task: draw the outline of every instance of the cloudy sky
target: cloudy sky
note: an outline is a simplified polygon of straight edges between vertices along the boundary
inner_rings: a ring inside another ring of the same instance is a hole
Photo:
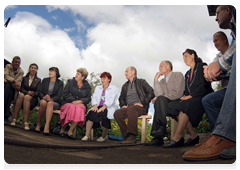
[[[38,74],[40,78],[48,77],[48,69],[53,66],[59,67],[60,71],[61,77],[66,79],[75,75],[77,69],[81,67],[85,67],[89,73],[101,73],[105,71],[110,72],[113,78],[112,83],[120,89],[122,85],[126,80],[124,73],[127,66],[135,66],[138,71],[138,77],[146,79],[149,84],[153,87],[153,79],[157,71],[162,60],[170,60],[173,64],[173,70],[182,72],[184,74],[189,69],[183,62],[182,54],[186,48],[194,49],[203,60],[205,62],[209,64],[218,52],[214,46],[212,39],[213,34],[220,30],[214,16],[209,16],[206,5],[151,5],[143,6],[137,5],[133,6],[111,5],[104,6],[102,5],[49,5],[45,6],[23,5],[18,6],[12,5],[4,7],[4,22],[11,16],[11,20],[7,28],[4,27],[4,58],[10,61],[16,55],[20,56],[22,60],[21,66],[27,74],[29,64],[33,63],[37,63],[39,67]],[[227,35],[231,41],[230,31],[223,30]]]

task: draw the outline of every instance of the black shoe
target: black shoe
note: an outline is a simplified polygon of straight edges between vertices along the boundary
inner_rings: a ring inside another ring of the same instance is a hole
[[[194,145],[199,143],[199,136],[198,136],[194,139],[189,138],[187,141],[187,142],[184,143],[184,146],[194,146]]]
[[[60,137],[64,137],[65,135],[65,133],[60,133]]]
[[[163,145],[163,148],[167,148],[180,147],[184,145],[184,138],[183,137],[177,142],[172,139],[169,141],[169,143]]]
[[[44,132],[42,133],[46,136],[49,136],[49,132]]]
[[[169,136],[168,135],[168,131],[167,133],[166,127],[160,126],[158,130],[156,131],[152,131],[151,135],[155,137],[160,137],[161,138]]]
[[[36,130],[35,131],[36,133],[40,133],[40,131]]]
[[[147,143],[145,143],[145,146],[157,146],[165,144],[164,143],[163,139],[161,138],[156,138],[156,137],[152,139],[153,140]]]
[[[68,138],[73,140],[77,139],[72,135],[68,135]]]

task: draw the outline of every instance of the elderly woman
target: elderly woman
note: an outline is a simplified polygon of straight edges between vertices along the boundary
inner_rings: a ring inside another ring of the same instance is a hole
[[[23,119],[24,125],[24,129],[26,130],[30,130],[29,127],[28,119],[30,110],[32,110],[38,103],[38,89],[41,82],[41,79],[37,77],[38,64],[33,63],[31,64],[30,64],[28,73],[27,74],[23,79],[21,83],[21,85],[20,94],[19,94],[15,104],[13,116],[13,122],[12,120],[11,126],[15,126],[16,124],[16,120],[18,116],[20,110],[23,106],[24,117],[23,115],[24,121]]]
[[[89,111],[87,115],[86,132],[85,136],[82,139],[82,141],[89,141],[90,139],[90,131],[92,128],[97,128],[101,126],[102,130],[102,136],[96,140],[99,142],[104,142],[107,138],[107,129],[111,128],[110,120],[108,119],[114,119],[113,115],[115,111],[116,107],[115,104],[118,97],[118,89],[114,86],[110,84],[112,78],[111,74],[107,72],[103,72],[100,76],[102,84],[102,86],[97,86],[95,89],[92,99],[92,104],[93,108]]]
[[[49,69],[49,76],[48,78],[44,78],[41,84],[40,85],[38,93],[40,99],[42,99],[39,102],[38,121],[35,131],[39,133],[40,132],[41,122],[41,121],[46,111],[46,123],[44,127],[44,132],[43,130],[44,135],[49,135],[49,127],[51,119],[53,114],[53,110],[57,110],[59,107],[59,101],[62,95],[63,86],[63,82],[57,78],[61,77],[60,76],[59,69],[56,67],[52,67],[50,68]]]
[[[203,70],[203,66],[205,65],[194,50],[188,49],[183,53],[183,58],[186,65],[191,68],[186,72],[185,77],[185,88],[184,95],[180,99],[180,103],[174,107],[171,114],[173,117],[177,117],[178,121],[178,126],[175,134],[173,138],[168,143],[163,145],[164,148],[175,147],[183,146],[183,145],[187,146],[191,146],[196,144],[199,142],[199,138],[193,128],[193,127],[197,127],[201,119],[204,112],[204,109],[201,102],[203,97],[207,94],[213,92],[211,85],[211,83],[206,81],[204,77]],[[190,137],[186,143],[184,143],[183,132],[185,128],[190,133]]]
[[[87,70],[84,68],[78,68],[75,77],[72,78],[74,79],[69,79],[66,85],[63,93],[63,97],[61,101],[60,113],[61,125],[62,127],[60,132],[60,136],[63,137],[64,135],[65,129],[65,125],[72,121],[71,126],[68,132],[68,138],[72,139],[76,139],[75,138],[73,134],[73,131],[77,126],[78,125],[82,127],[84,125],[85,121],[85,116],[87,105],[91,100],[91,87],[87,81],[85,79],[87,78],[88,74]]]

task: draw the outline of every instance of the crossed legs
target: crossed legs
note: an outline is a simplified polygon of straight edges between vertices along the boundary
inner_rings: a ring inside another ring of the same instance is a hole
[[[171,138],[175,141],[179,141],[182,138],[184,129],[185,129],[189,132],[190,136],[191,139],[195,139],[197,136],[196,132],[195,132],[191,123],[189,120],[188,116],[186,115],[188,114],[186,114],[181,111],[179,114],[178,119],[178,126],[175,134],[173,138]]]

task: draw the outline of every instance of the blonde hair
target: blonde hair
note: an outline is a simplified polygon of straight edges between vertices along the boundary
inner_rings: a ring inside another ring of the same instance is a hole
[[[88,75],[88,71],[84,68],[81,68],[77,69],[77,72],[81,73],[84,78],[84,81],[86,79]]]

